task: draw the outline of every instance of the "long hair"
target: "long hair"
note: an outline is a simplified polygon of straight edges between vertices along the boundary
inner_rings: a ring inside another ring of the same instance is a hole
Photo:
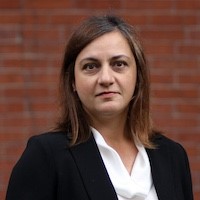
[[[150,139],[153,133],[151,125],[149,95],[149,73],[144,53],[139,41],[134,27],[124,21],[118,17],[110,15],[104,16],[94,16],[84,21],[74,32],[69,40],[65,51],[63,63],[60,76],[60,85],[61,107],[61,115],[56,129],[70,133],[71,139],[71,146],[85,141],[89,138],[91,133],[86,114],[82,106],[79,98],[76,92],[74,92],[73,85],[75,80],[74,75],[74,68],[76,59],[79,53],[90,43],[95,39],[107,33],[118,30],[122,34],[127,41],[134,56],[136,62],[137,72],[137,79],[134,94],[130,102],[126,124],[128,137],[133,139],[133,135],[138,138],[145,147],[153,148],[153,145]]]

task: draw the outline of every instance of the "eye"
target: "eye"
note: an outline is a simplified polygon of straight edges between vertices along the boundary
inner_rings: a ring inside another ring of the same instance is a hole
[[[97,69],[98,67],[99,66],[95,63],[87,63],[83,65],[83,70],[87,71],[91,71]]]
[[[112,66],[118,69],[119,69],[123,68],[127,66],[127,62],[120,60],[116,61],[115,60],[112,64]]]

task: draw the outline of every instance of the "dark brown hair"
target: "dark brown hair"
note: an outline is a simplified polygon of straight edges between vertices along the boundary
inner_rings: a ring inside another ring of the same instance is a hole
[[[120,18],[115,16],[94,16],[84,21],[74,32],[69,40],[65,50],[64,59],[61,72],[60,84],[61,106],[61,117],[58,123],[57,129],[70,133],[71,139],[71,145],[77,144],[87,140],[90,136],[91,132],[87,119],[86,114],[82,106],[77,93],[73,91],[74,75],[74,68],[76,59],[79,53],[90,43],[95,39],[107,33],[118,30],[122,34],[127,41],[135,58],[137,69],[137,80],[134,95],[132,101],[130,102],[127,120],[128,137],[133,139],[133,133],[140,140],[145,147],[153,147],[151,140],[152,132],[149,107],[149,75],[146,60],[138,38],[133,26],[127,23]]]

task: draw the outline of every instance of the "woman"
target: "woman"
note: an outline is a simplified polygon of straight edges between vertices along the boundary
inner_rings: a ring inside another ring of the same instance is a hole
[[[13,170],[7,192],[7,200],[85,200],[89,199],[96,200],[112,200],[116,199],[123,200],[193,200],[190,170],[187,157],[184,149],[178,144],[160,134],[153,131],[149,114],[149,84],[148,71],[143,51],[132,26],[115,16],[90,17],[76,30],[70,39],[66,48],[61,76],[62,115],[57,127],[57,131],[32,137],[29,141],[25,151]]]

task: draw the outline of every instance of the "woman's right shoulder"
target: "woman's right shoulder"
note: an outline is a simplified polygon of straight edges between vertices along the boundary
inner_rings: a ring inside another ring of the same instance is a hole
[[[60,131],[50,131],[52,132],[47,132],[36,135],[31,136],[28,140],[28,145],[35,143],[42,145],[43,147],[48,146],[52,147],[50,148],[65,147],[69,147],[70,141],[69,134],[68,132]]]

